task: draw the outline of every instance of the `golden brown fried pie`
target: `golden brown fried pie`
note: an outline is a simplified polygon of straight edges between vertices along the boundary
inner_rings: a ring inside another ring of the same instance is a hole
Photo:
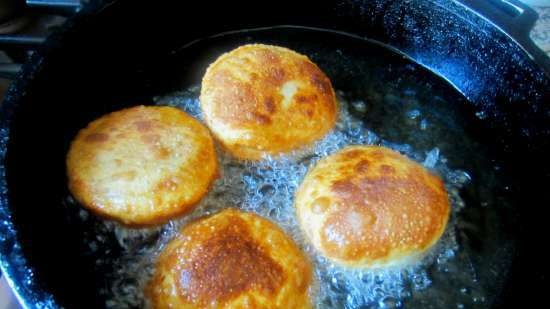
[[[203,78],[200,98],[201,106],[207,124],[217,138],[234,156],[244,159],[259,159],[264,155],[273,155],[290,151],[306,145],[321,138],[334,126],[337,116],[337,105],[333,88],[329,79],[316,65],[305,56],[284,47],[256,44],[242,46],[223,55],[210,65]]]
[[[236,210],[229,209],[209,217],[198,220],[184,227],[176,237],[166,246],[158,259],[153,277],[145,292],[153,309],[183,308],[191,309],[200,308],[254,308],[287,309],[310,308],[309,289],[312,278],[311,264],[306,257],[286,234],[273,223],[257,215]]]
[[[217,164],[213,141],[207,128],[196,120],[178,109],[170,107],[147,106],[139,106],[111,113],[96,120],[80,131],[72,143],[67,158],[67,166],[70,191],[79,202],[94,213],[131,225],[147,225],[161,223],[168,219],[190,210],[208,190],[211,183],[217,174]]]
[[[450,208],[447,194],[442,181],[417,163],[396,152],[386,148],[371,146],[351,146],[321,160],[308,172],[295,197],[295,205],[300,225],[309,240],[326,257],[340,264],[355,267],[382,267],[400,265],[415,261],[440,238],[448,220]]]

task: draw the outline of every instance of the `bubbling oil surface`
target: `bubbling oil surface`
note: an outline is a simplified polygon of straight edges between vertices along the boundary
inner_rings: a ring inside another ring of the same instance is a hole
[[[433,287],[432,272],[445,273],[452,272],[453,280],[459,282],[460,289],[456,291],[450,287],[438,287],[455,291],[453,297],[445,299],[445,304],[461,305],[471,303],[474,294],[478,304],[484,304],[484,291],[476,281],[476,272],[467,267],[468,260],[459,257],[459,247],[455,234],[457,215],[465,206],[459,194],[460,189],[469,182],[470,176],[466,171],[450,168],[446,163],[446,158],[437,147],[430,149],[415,149],[407,144],[392,143],[379,137],[376,133],[367,129],[361,120],[349,111],[364,113],[366,102],[358,101],[348,103],[339,91],[340,112],[336,128],[324,138],[310,147],[302,149],[290,154],[276,157],[268,157],[258,162],[245,162],[233,158],[218,148],[221,176],[215,183],[212,189],[198,205],[194,211],[185,217],[173,220],[161,227],[146,229],[131,229],[106,220],[97,240],[90,243],[91,248],[97,247],[103,238],[102,233],[114,234],[122,250],[122,255],[116,262],[109,287],[103,291],[107,297],[107,308],[139,308],[147,306],[143,291],[154,269],[154,261],[163,248],[178,232],[181,227],[194,219],[215,213],[228,207],[254,212],[275,222],[287,232],[309,256],[315,268],[315,283],[312,292],[317,308],[397,308],[413,300],[427,301],[430,296],[429,290]],[[294,193],[308,170],[320,159],[348,145],[384,145],[405,154],[421,163],[444,180],[452,206],[452,214],[446,231],[436,246],[418,264],[399,269],[375,270],[352,270],[334,264],[317,253],[304,238],[297,223],[293,203]],[[188,90],[156,98],[157,104],[176,106],[202,121],[198,99],[199,87],[195,86]],[[408,117],[414,119],[418,117],[419,111],[408,111]],[[419,121],[417,129],[422,130],[423,122]]]
[[[223,52],[247,43],[264,43],[285,46],[307,55],[327,73],[337,91],[340,109],[336,128],[321,140],[308,147],[284,156],[268,157],[258,162],[237,161],[218,147],[221,176],[211,190],[190,214],[159,227],[146,229],[131,229],[109,221],[96,221],[86,210],[80,210],[76,219],[93,226],[84,240],[90,255],[96,256],[97,268],[108,272],[102,290],[108,308],[147,308],[143,290],[154,270],[155,260],[166,244],[190,221],[232,207],[256,213],[275,222],[306,252],[313,264],[315,281],[312,293],[317,308],[484,308],[491,305],[508,268],[512,244],[502,233],[500,213],[507,207],[505,199],[496,197],[497,188],[506,186],[495,174],[499,167],[486,158],[485,150],[475,139],[476,134],[463,125],[469,122],[460,110],[465,101],[454,89],[432,73],[393,51],[371,42],[324,31],[290,27],[231,33],[194,43],[174,53],[175,57],[167,66],[158,66],[159,74],[173,74],[181,79],[161,96],[154,98],[154,104],[178,107],[202,121],[198,98],[200,78],[207,65]],[[305,239],[298,226],[293,205],[294,193],[308,170],[320,159],[349,145],[382,145],[393,149],[422,164],[444,181],[452,209],[445,233],[424,258],[415,265],[399,269],[355,270],[335,265],[317,253]],[[66,203],[69,209],[80,209],[69,197]]]

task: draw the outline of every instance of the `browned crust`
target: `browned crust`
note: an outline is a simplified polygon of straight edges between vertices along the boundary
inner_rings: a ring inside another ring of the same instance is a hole
[[[70,190],[74,197],[86,208],[103,217],[116,220],[124,224],[137,227],[163,223],[169,219],[187,212],[206,194],[217,175],[218,168],[213,142],[207,129],[199,122],[178,109],[170,107],[137,106],[108,114],[90,123],[86,128],[81,130],[73,141],[67,156],[67,170]],[[182,144],[188,144],[196,148],[189,150],[181,150]],[[186,156],[186,151],[192,153],[187,159],[178,161],[178,156]],[[136,186],[135,190],[124,190],[128,187]]]
[[[159,309],[168,308],[241,308],[242,303],[247,303],[250,308],[310,308],[311,304],[308,297],[308,289],[311,283],[311,266],[305,256],[287,236],[274,224],[254,214],[229,209],[210,217],[196,221],[182,229],[177,237],[168,244],[157,261],[155,273],[146,290],[146,294],[150,300],[153,308]]]
[[[404,261],[409,261],[408,257],[420,255],[435,243],[444,231],[449,216],[450,208],[447,194],[441,180],[417,163],[387,148],[378,147],[352,146],[320,161],[308,174],[296,194],[296,207],[301,226],[315,246],[326,256],[342,264],[360,267],[394,265]],[[319,209],[319,199],[328,206]]]
[[[260,159],[263,155],[283,153],[306,145],[324,136],[335,124],[337,113],[335,94],[330,81],[324,73],[306,57],[283,47],[257,44],[242,46],[221,56],[209,66],[203,78],[201,92],[201,107],[208,125],[227,150],[237,157],[244,159]],[[286,100],[282,89],[289,85],[296,86]]]

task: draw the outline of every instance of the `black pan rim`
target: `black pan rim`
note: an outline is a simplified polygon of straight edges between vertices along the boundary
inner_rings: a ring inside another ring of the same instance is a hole
[[[42,69],[42,65],[45,59],[61,47],[60,43],[67,34],[79,24],[84,23],[86,18],[108,7],[112,3],[90,3],[68,19],[63,26],[57,29],[50,35],[39,49],[35,51],[23,65],[21,70],[11,84],[6,93],[4,100],[0,105],[0,190],[0,227],[0,270],[21,306],[26,309],[35,308],[37,303],[50,304],[58,308],[54,296],[40,288],[36,282],[29,282],[28,286],[22,287],[15,277],[25,271],[32,273],[32,267],[27,262],[18,243],[17,235],[9,205],[9,199],[7,191],[7,182],[5,169],[7,152],[12,124],[17,104],[25,95],[25,91],[20,91],[25,88]],[[6,247],[11,244],[10,255],[22,259],[22,265],[14,266],[7,254],[8,250]]]
[[[53,53],[62,46],[63,38],[78,25],[86,22],[86,19],[111,5],[115,1],[106,3],[94,3],[86,6],[78,13],[67,20],[64,26],[48,37],[44,45],[32,55],[11,85],[6,94],[5,99],[0,106],[0,236],[0,269],[20,302],[24,308],[34,308],[37,303],[48,303],[57,306],[54,296],[42,290],[35,281],[28,284],[23,284],[14,278],[22,275],[23,271],[32,272],[32,266],[28,265],[22,253],[17,239],[17,235],[9,205],[5,168],[7,148],[11,131],[10,128],[14,117],[17,104],[26,95],[24,89],[31,83],[35,76],[41,72],[43,62]],[[14,256],[22,260],[22,265],[15,266],[10,258]],[[541,70],[546,71],[547,75],[550,75],[541,65]],[[492,25],[498,32],[502,30]]]

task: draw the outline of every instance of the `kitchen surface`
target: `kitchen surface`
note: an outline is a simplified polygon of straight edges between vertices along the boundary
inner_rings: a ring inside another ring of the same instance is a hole
[[[17,20],[0,21],[0,35],[10,35],[23,34],[31,36],[43,36],[54,30],[62,24],[68,15],[66,11],[61,14],[47,12],[43,14],[37,14],[41,10],[37,10],[27,15],[17,17]],[[538,13],[539,17],[538,21],[530,35],[532,39],[546,54],[550,56],[550,0],[525,0],[523,2],[529,5]],[[18,51],[11,45],[7,45],[8,52],[0,51],[0,68],[4,70],[0,78],[0,103],[9,85],[10,81],[9,77],[14,77],[19,67],[13,63],[21,62],[27,55],[28,51]],[[0,282],[0,309],[16,309],[20,308],[17,301],[12,294],[5,278],[1,275]],[[0,5],[0,19],[2,16],[1,11],[5,8]],[[31,49],[34,43],[30,43]],[[0,44],[0,50],[3,45]]]

